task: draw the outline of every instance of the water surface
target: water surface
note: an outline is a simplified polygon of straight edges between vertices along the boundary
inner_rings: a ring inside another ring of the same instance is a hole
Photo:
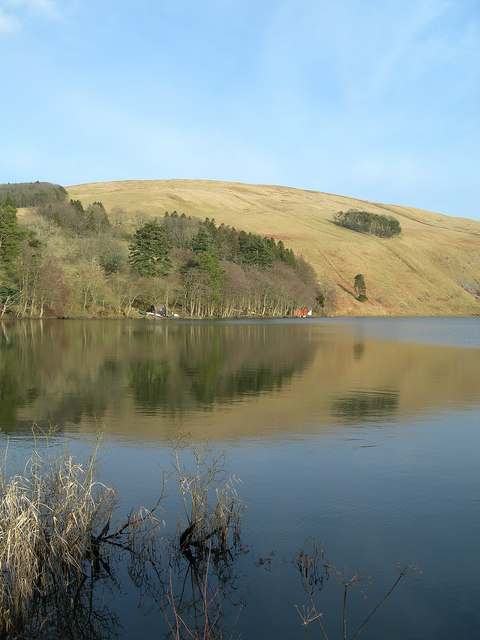
[[[328,558],[338,567],[366,568],[374,583],[364,594],[353,593],[350,608],[351,630],[395,581],[395,563],[414,562],[423,574],[407,577],[359,637],[366,638],[475,638],[480,631],[478,600],[480,520],[480,320],[415,318],[213,322],[167,321],[65,321],[5,322],[0,325],[0,427],[24,452],[31,448],[31,424],[54,425],[76,446],[92,439],[99,428],[105,435],[102,480],[115,486],[123,509],[153,502],[159,490],[161,469],[171,467],[173,444],[187,433],[191,444],[207,438],[212,448],[226,452],[227,471],[242,478],[240,493],[248,508],[243,520],[242,542],[248,552],[239,555],[232,568],[231,583],[236,589],[225,604],[226,632],[240,601],[244,604],[235,630],[245,638],[301,638],[305,635],[295,606],[308,603],[292,559],[307,540],[323,541]],[[165,622],[159,606],[145,604],[141,591],[130,584],[126,570],[121,592],[113,600],[120,625],[114,632],[120,637],[164,638]],[[342,588],[331,577],[315,596],[330,638],[341,637]],[[175,511],[173,495],[164,505]],[[258,563],[273,552],[270,564]],[[310,637],[321,637],[313,625]]]

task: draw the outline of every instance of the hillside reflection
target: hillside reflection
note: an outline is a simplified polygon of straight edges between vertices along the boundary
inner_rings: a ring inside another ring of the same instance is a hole
[[[30,429],[33,421],[43,426],[54,425],[62,428],[92,430],[99,422],[107,433],[138,438],[163,438],[177,435],[180,430],[198,433],[207,431],[214,438],[238,438],[286,433],[303,433],[366,422],[404,419],[433,412],[478,406],[480,395],[480,363],[479,350],[449,346],[417,344],[360,337],[356,330],[331,321],[264,322],[66,321],[0,322],[0,427],[4,432]]]
[[[102,421],[108,408],[112,409],[131,399],[134,404],[133,411],[148,415],[180,415],[184,412],[210,408],[215,404],[230,403],[244,396],[254,396],[280,389],[313,358],[314,351],[303,326],[294,332],[286,325],[198,323],[75,321],[38,321],[3,324],[0,336],[0,426],[5,431],[35,423],[46,426],[51,425],[79,424],[86,416]]]

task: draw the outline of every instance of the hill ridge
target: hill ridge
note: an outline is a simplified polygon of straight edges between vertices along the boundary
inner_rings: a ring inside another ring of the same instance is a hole
[[[224,224],[281,240],[311,263],[323,288],[330,288],[331,302],[329,313],[335,315],[480,315],[480,300],[471,292],[480,289],[480,222],[401,205],[385,204],[342,195],[279,185],[267,185],[211,180],[166,179],[162,180],[122,180],[73,185],[67,188],[69,197],[81,199],[85,203],[101,201],[108,210],[123,209],[117,214],[133,218],[162,216],[166,210],[197,216],[214,218],[217,224]],[[333,223],[333,214],[350,208],[362,209],[399,218],[402,228],[402,235],[389,239],[382,239],[341,228]],[[353,280],[357,273],[364,273],[369,301],[361,304],[354,297]]]

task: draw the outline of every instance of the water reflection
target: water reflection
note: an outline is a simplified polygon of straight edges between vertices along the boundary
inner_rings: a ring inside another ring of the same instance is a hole
[[[89,429],[100,420],[106,432],[132,436],[133,426],[138,437],[170,437],[182,429],[207,430],[213,438],[240,437],[286,432],[309,432],[338,425],[390,419],[400,420],[413,415],[427,415],[432,411],[478,405],[480,390],[480,360],[477,349],[387,341],[362,336],[344,321],[246,322],[50,321],[1,323],[0,342],[0,426],[3,431],[29,429],[32,422]]]
[[[193,439],[208,434],[214,447],[227,450],[230,471],[243,479],[241,495],[249,507],[245,514],[244,543],[264,565],[276,550],[271,572],[248,565],[247,555],[237,558],[234,574],[248,582],[248,602],[239,619],[238,631],[245,637],[297,637],[302,633],[292,604],[302,601],[295,568],[281,559],[291,558],[310,534],[325,542],[334,560],[351,567],[368,567],[380,596],[391,587],[391,570],[396,561],[413,561],[424,570],[420,578],[400,590],[376,618],[372,632],[378,638],[474,637],[479,625],[477,598],[478,570],[472,561],[478,548],[480,371],[478,319],[321,320],[315,321],[214,323],[163,323],[135,321],[0,322],[0,416],[2,429],[30,430],[31,420],[59,423],[82,445],[101,417],[109,448],[101,479],[117,488],[123,508],[152,502],[157,497],[159,468],[170,468],[169,437],[190,431]],[[139,614],[147,601],[118,591],[112,595],[125,638],[159,636],[158,618],[164,624],[163,612],[157,610],[149,620]],[[179,567],[172,566],[173,594],[184,612],[194,612],[198,581],[182,554]],[[144,585],[141,567],[121,567],[118,579]],[[326,613],[337,611],[338,594],[324,588],[320,605]],[[363,616],[363,601],[352,608],[352,621]],[[331,638],[343,632],[332,613]],[[228,621],[236,619],[235,602],[226,611]],[[461,618],[451,616],[452,610],[466,612]],[[186,567],[188,590],[182,591]],[[21,437],[22,446],[29,447],[28,437]]]
[[[313,355],[303,331],[287,335],[287,326],[279,325],[268,331],[264,325],[242,326],[200,325],[182,326],[176,325],[173,329],[139,333],[137,337],[140,345],[151,344],[151,356],[131,363],[129,371],[129,387],[134,391],[134,398],[139,408],[152,411],[177,412],[186,409],[210,407],[215,403],[227,403],[239,397],[280,389],[295,373],[301,371]]]
[[[396,413],[399,403],[398,392],[394,392],[378,390],[369,392],[358,392],[346,397],[339,398],[332,403],[332,414],[343,419],[353,421],[380,419]]]
[[[0,344],[0,424],[4,431],[32,423],[64,425],[68,423],[79,424],[86,416],[102,421],[108,411],[132,399],[135,406],[129,405],[129,411],[147,414],[175,415],[211,407],[215,404],[229,403],[244,396],[254,396],[280,389],[312,360],[314,353],[304,327],[292,332],[286,324],[268,327],[264,324],[224,325],[213,323],[84,322],[38,321],[3,325],[3,338]]]
[[[357,342],[353,345],[353,349],[354,359],[356,360],[360,360],[363,356],[365,348],[365,342],[361,341],[363,342]]]

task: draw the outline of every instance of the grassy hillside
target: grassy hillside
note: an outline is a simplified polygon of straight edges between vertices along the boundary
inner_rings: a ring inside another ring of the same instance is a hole
[[[273,235],[311,263],[324,287],[335,291],[329,313],[341,315],[463,315],[480,314],[480,297],[464,288],[480,290],[480,222],[447,216],[408,207],[380,204],[332,194],[282,187],[210,181],[180,180],[130,181],[84,184],[68,187],[68,196],[85,202],[102,201],[108,211],[122,209],[116,214],[136,220],[149,216],[162,216],[166,210],[191,215],[214,218],[217,222],[263,235]],[[346,211],[351,208],[366,210],[378,214],[395,216],[401,224],[402,235],[389,239],[360,234],[333,224],[333,215],[340,210]],[[364,275],[367,287],[368,302],[362,304],[354,298],[353,279],[358,272]]]

